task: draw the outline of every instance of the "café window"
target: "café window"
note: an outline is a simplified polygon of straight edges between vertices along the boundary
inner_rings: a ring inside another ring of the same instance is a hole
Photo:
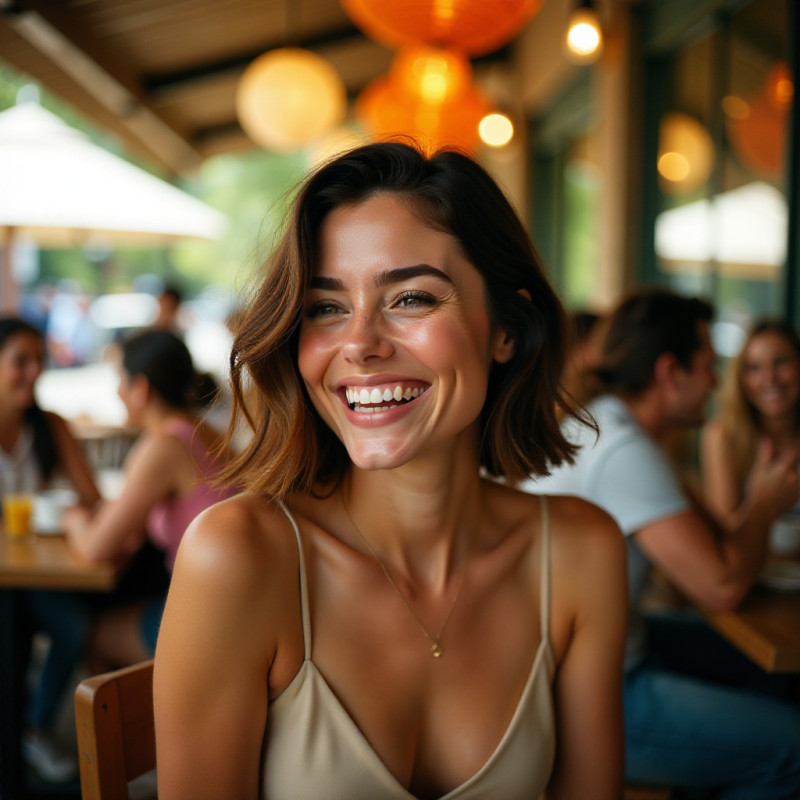
[[[663,59],[660,70],[661,106],[658,110],[657,149],[653,187],[655,193],[653,274],[645,277],[684,292],[712,297],[717,307],[714,343],[721,355],[733,355],[754,318],[764,315],[781,316],[785,309],[785,274],[788,234],[786,151],[789,118],[793,97],[793,84],[787,58],[788,3],[783,0],[755,0],[740,10],[715,14],[708,33],[682,45]]]
[[[592,88],[588,71],[555,102],[549,110],[532,124],[534,174],[531,183],[533,194],[530,204],[530,229],[536,246],[543,258],[546,270],[554,282],[565,305],[573,309],[586,307],[591,302],[599,255],[598,238],[598,212],[600,192],[600,173]]]

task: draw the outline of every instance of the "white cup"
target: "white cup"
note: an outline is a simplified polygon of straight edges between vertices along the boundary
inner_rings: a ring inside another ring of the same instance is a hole
[[[66,509],[76,504],[78,499],[75,491],[67,489],[54,489],[36,493],[34,497],[33,510],[33,530],[38,533],[59,533],[61,521]]]
[[[800,515],[792,513],[783,516],[776,520],[771,527],[769,540],[771,552],[776,555],[786,556],[800,554]]]

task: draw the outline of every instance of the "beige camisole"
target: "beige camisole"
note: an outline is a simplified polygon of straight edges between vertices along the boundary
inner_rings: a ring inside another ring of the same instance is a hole
[[[312,660],[311,628],[305,566],[300,531],[289,511],[283,507],[294,529],[299,553],[299,575],[304,646],[304,662],[288,687],[269,705],[262,786],[266,800],[415,800],[414,796],[395,779],[339,701]],[[549,638],[550,574],[550,524],[546,498],[541,496],[542,534],[541,561],[541,638],[525,685],[510,723],[493,753],[473,776],[444,795],[440,800],[534,800],[543,792],[551,774],[555,751],[555,727],[552,694],[554,659]]]

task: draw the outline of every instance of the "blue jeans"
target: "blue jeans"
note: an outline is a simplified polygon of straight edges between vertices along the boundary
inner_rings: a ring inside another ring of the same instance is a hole
[[[37,687],[32,693],[27,711],[27,723],[38,729],[46,729],[52,725],[66,691],[72,688],[69,682],[75,669],[85,654],[89,636],[91,619],[89,606],[84,596],[79,593],[64,592],[32,591],[27,593],[28,608],[36,629],[45,632],[50,640],[48,652],[43,664]]]
[[[800,708],[778,698],[786,682],[779,676],[773,679],[751,664],[699,619],[669,617],[648,619],[648,660],[624,676],[624,691],[627,781],[661,784],[685,790],[685,797],[721,800],[798,800],[800,796]]]

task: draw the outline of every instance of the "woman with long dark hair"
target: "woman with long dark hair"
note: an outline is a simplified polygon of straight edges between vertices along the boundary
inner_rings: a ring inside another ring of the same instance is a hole
[[[323,167],[301,188],[287,231],[236,331],[232,358],[235,405],[253,429],[252,441],[225,473],[249,491],[205,512],[188,531],[178,557],[157,648],[154,685],[160,798],[318,798],[356,800],[427,798],[529,800],[547,790],[548,799],[617,800],[621,790],[621,679],[625,618],[624,541],[608,516],[577,499],[528,496],[481,474],[517,480],[572,456],[556,422],[556,407],[565,346],[565,316],[522,226],[499,188],[475,162],[455,152],[427,156],[402,143],[360,147]]]
[[[44,366],[44,338],[40,331],[24,320],[14,317],[0,318],[0,467],[2,478],[2,492],[35,492],[50,488],[56,480],[73,487],[81,507],[90,509],[101,499],[81,448],[70,432],[65,420],[56,414],[40,408],[35,398],[35,386]],[[35,627],[48,635],[49,650],[42,667],[37,690],[33,692],[27,710],[27,730],[22,752],[44,777],[56,780],[69,778],[75,771],[75,766],[59,749],[52,731],[62,696],[85,640],[84,615],[76,609],[71,595],[60,598],[46,592],[28,592],[26,604]]]

